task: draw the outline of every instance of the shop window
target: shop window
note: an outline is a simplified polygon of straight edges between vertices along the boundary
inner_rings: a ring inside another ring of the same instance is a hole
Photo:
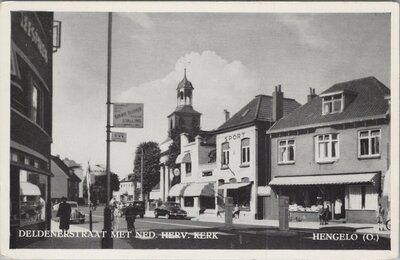
[[[338,159],[339,157],[339,135],[337,134],[323,134],[325,135],[320,135],[315,137],[315,149],[316,155],[315,153],[316,162],[331,162]]]
[[[221,157],[222,157],[221,159],[222,167],[227,167],[229,164],[229,148],[230,150],[229,144],[230,143],[226,142],[222,144],[222,152]]]
[[[20,170],[20,210],[19,208],[20,216],[20,226],[26,226],[46,221],[46,214],[47,188],[47,176],[36,173],[23,170]]]
[[[380,148],[381,130],[379,129],[377,130],[370,130],[360,131],[359,134],[359,157],[364,158],[380,156]]]
[[[295,159],[295,140],[280,140],[282,141],[278,141],[279,145],[278,150],[278,163],[294,163]]]
[[[190,163],[185,163],[186,176],[187,175],[191,175],[192,168],[191,170],[192,167],[192,164]]]
[[[184,207],[194,207],[194,197],[184,197]]]
[[[215,209],[215,197],[210,197],[200,196],[200,209]]]
[[[227,192],[227,196],[232,197],[233,199],[233,204],[235,205],[237,204],[241,210],[248,211],[250,210],[251,187],[251,186],[252,185],[248,185],[237,189],[228,189]]]
[[[375,189],[372,185],[350,185],[348,191],[348,199],[349,203],[348,208],[351,209],[358,210],[362,209],[371,210],[375,210],[377,209],[378,201],[378,195]]]
[[[242,139],[241,144],[241,163],[244,164],[248,164],[250,161],[250,139],[248,138],[244,138],[246,139]]]
[[[335,95],[322,97],[322,107],[323,115],[329,114],[338,113],[343,111],[343,103],[344,105],[343,99],[343,95],[341,94],[337,94]]]

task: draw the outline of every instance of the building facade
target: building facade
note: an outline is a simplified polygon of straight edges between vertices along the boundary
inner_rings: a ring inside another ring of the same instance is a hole
[[[53,176],[51,180],[52,181],[51,190],[51,200],[53,204],[61,202],[61,197],[66,197],[70,201],[74,201],[78,202],[79,196],[79,185],[81,181],[67,165],[57,156],[51,156],[51,169]]]
[[[53,51],[53,12],[11,12],[11,90],[10,169],[10,200],[11,204],[10,217],[10,248],[24,244],[16,236],[19,229],[40,230],[49,229],[51,216],[50,189],[51,178],[52,174],[50,170],[51,158],[52,128],[52,98],[53,94],[52,77]]]
[[[78,185],[78,199],[75,201],[78,201],[80,204],[83,203],[83,185],[84,175],[84,171],[81,165],[73,160],[72,159],[64,158],[63,161],[67,166],[72,173],[80,179],[80,181]]]
[[[234,205],[239,206],[241,218],[258,219],[265,218],[267,214],[265,210],[270,202],[270,194],[267,185],[271,177],[270,168],[270,144],[268,139],[266,139],[265,132],[279,119],[286,116],[301,105],[293,99],[285,98],[280,86],[276,86],[272,96],[262,95],[258,95],[223,124],[216,131],[216,165],[215,176],[217,180],[216,188],[217,192],[217,202],[218,210],[223,210],[225,197],[232,197]]]
[[[121,180],[120,181],[119,187],[119,191],[113,191],[113,195],[116,200],[121,201],[131,201],[136,200],[139,198],[135,198],[135,190],[140,187],[139,183],[134,182],[133,178],[133,174],[131,174]]]
[[[268,183],[272,188],[272,197],[276,199],[269,210],[274,213],[269,218],[278,218],[277,200],[278,196],[288,196],[290,202],[289,209],[292,219],[307,220],[318,220],[318,204],[325,202],[329,204],[330,210],[329,219],[350,222],[376,223],[376,212],[386,172],[389,166],[390,139],[389,134],[390,121],[388,101],[384,98],[390,94],[390,90],[375,78],[370,77],[337,84],[328,89],[318,96],[313,91],[309,96],[309,102],[286,117],[280,120],[268,131],[271,141],[272,180]]]

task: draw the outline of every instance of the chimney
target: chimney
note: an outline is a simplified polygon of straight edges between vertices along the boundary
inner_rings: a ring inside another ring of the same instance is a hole
[[[229,120],[230,118],[230,112],[226,109],[224,109],[225,117],[225,122]]]
[[[311,94],[307,95],[307,102],[310,102],[313,98],[317,96],[315,93],[315,88],[310,88],[310,93]]]
[[[284,96],[283,98],[283,93],[281,90],[281,85],[277,85],[279,86],[275,86],[275,90],[273,93],[273,104],[272,109],[273,121],[277,121],[281,118],[283,117],[283,102]]]

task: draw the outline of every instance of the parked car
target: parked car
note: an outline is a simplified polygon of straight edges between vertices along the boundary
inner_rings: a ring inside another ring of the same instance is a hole
[[[180,217],[182,218],[186,218],[187,216],[187,212],[181,208],[179,203],[171,202],[165,202],[154,210],[154,214],[155,218],[158,218],[158,216],[165,216],[168,218],[176,217],[176,218]]]
[[[145,202],[143,201],[133,201],[129,202],[129,201],[125,203],[124,203],[122,207],[121,208],[122,213],[121,215],[122,217],[125,213],[125,209],[132,203],[137,213],[136,215],[141,217],[139,218],[143,218],[145,213]]]
[[[67,201],[67,202],[71,207],[71,215],[70,222],[86,223],[85,222],[85,214],[79,210],[78,205],[78,203],[74,201]],[[54,210],[56,215],[59,207],[59,203],[53,206],[53,212]]]

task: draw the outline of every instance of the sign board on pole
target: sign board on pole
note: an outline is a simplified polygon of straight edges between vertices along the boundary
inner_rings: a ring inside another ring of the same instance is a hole
[[[143,104],[141,103],[114,103],[114,114],[113,112],[114,118],[113,125],[114,127],[123,128],[143,128]]]
[[[127,137],[126,133],[118,132],[112,132],[111,140],[115,142],[125,142],[127,141]]]

